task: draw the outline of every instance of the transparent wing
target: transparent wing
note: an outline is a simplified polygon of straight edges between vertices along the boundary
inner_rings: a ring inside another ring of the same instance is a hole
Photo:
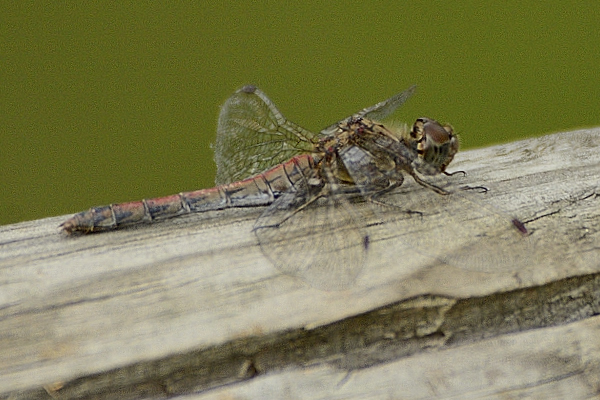
[[[362,110],[353,115],[353,117],[363,117],[374,120],[379,121],[391,115],[396,109],[402,105],[413,95],[416,90],[416,84],[406,90],[394,96],[375,105]]]
[[[331,186],[309,187],[306,183],[299,186],[296,191],[288,191],[276,200],[261,216],[257,221],[254,228],[262,250],[266,257],[283,273],[300,278],[311,286],[323,290],[341,290],[352,285],[364,266],[369,246],[369,236],[359,228],[357,222],[365,223],[372,215],[364,203],[349,205],[348,193],[343,194],[336,190],[330,194]]]
[[[461,190],[457,181],[460,177],[444,177],[434,183],[451,193],[447,195],[441,195],[418,185],[408,178],[406,186],[397,189],[377,199],[383,203],[392,206],[384,208],[382,219],[386,221],[385,227],[390,233],[390,244],[402,251],[409,251],[417,253],[430,261],[431,265],[442,264],[463,270],[490,273],[502,273],[524,271],[530,265],[533,252],[532,245],[529,239],[516,223],[513,217],[502,211],[501,204],[486,205],[486,194]]]
[[[363,109],[355,113],[342,121],[361,117],[371,119],[377,121],[381,121],[393,113],[398,108],[406,102],[416,91],[416,84],[408,88],[408,89],[372,106]],[[321,131],[319,135],[330,135],[335,131],[339,123],[339,122],[329,126]]]
[[[391,237],[398,236],[394,248],[419,253],[435,261],[470,270],[479,270],[492,262],[498,268],[512,268],[527,263],[529,241],[524,239],[524,228],[513,217],[502,211],[502,205],[486,205],[481,194],[476,191],[459,190],[462,186],[460,177],[439,175],[420,180],[439,187],[443,185],[443,189],[449,195],[442,195],[430,188],[423,187],[409,177],[404,187],[398,188],[384,197],[377,196],[375,201],[393,206],[382,220],[387,221],[390,216],[392,221],[384,225],[390,228]],[[416,152],[401,141],[396,140],[379,125],[364,120],[365,124],[358,122],[346,125],[340,124],[340,128],[361,132],[353,137],[352,144],[340,150],[340,156],[348,173],[362,194],[367,198],[371,197],[377,192],[403,183],[402,172],[413,170],[412,161],[416,156]],[[407,215],[419,215],[419,218],[406,218]]]
[[[286,161],[298,154],[312,151],[317,135],[285,119],[281,113],[267,96],[256,87],[249,85],[237,91],[226,101],[221,110],[218,123],[216,142],[214,148],[217,167],[216,181],[217,185],[238,181],[257,174]]]

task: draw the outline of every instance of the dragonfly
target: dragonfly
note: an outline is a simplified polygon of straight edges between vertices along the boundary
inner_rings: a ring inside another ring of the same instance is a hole
[[[451,126],[426,117],[418,118],[410,128],[405,125],[393,128],[380,122],[393,113],[416,91],[414,86],[370,107],[365,108],[315,133],[303,128],[285,118],[272,101],[256,86],[246,85],[234,93],[223,105],[219,116],[216,142],[214,146],[217,169],[216,187],[181,193],[169,196],[91,208],[75,215],[60,225],[67,234],[101,232],[190,213],[213,211],[234,207],[266,207],[254,224],[253,230],[264,254],[277,268],[286,274],[297,277],[318,288],[341,289],[351,286],[361,271],[371,244],[371,235],[360,225],[363,219],[378,220],[371,207],[359,206],[358,202],[379,204],[381,196],[401,186],[409,175],[417,184],[439,195],[448,195],[448,191],[427,181],[426,176],[451,175],[446,169],[458,151],[459,141]]]

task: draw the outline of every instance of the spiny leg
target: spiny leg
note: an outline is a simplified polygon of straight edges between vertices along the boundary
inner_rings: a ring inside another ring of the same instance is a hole
[[[446,171],[443,171],[442,173],[447,176],[452,176],[460,173],[461,174],[464,176],[468,175],[467,174],[466,171],[459,170],[461,171],[455,171],[450,173]]]
[[[408,172],[418,184],[435,192],[442,195],[448,195],[451,193],[439,187],[429,183],[423,180],[413,171],[408,171]]]
[[[383,189],[376,191],[368,196],[364,196],[366,200],[373,204],[378,205],[384,207],[392,207],[399,210],[404,213],[411,215],[416,214],[422,217],[423,213],[419,211],[407,210],[395,204],[390,204],[383,201],[376,199],[379,197],[401,186],[403,181],[397,181],[392,183],[387,187]]]

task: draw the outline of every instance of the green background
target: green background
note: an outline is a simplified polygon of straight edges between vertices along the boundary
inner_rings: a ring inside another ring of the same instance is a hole
[[[563,130],[600,125],[598,101],[600,90],[600,2],[497,2],[465,1],[453,6],[446,2],[414,1],[408,6],[397,0],[362,4],[304,1],[294,5],[268,1],[209,4],[202,2],[2,2],[0,15],[0,224],[80,211],[92,206],[164,195],[212,186],[215,172],[210,143],[214,141],[219,105],[240,86],[251,82],[263,89],[289,119],[316,131],[364,107],[384,99],[416,83],[419,91],[395,116],[407,123],[422,115],[451,123],[460,134],[463,149]]]

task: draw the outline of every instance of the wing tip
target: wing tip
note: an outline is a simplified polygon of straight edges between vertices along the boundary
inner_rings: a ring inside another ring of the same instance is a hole
[[[249,84],[244,86],[238,91],[250,94],[253,94],[257,89],[257,87],[255,85]]]

